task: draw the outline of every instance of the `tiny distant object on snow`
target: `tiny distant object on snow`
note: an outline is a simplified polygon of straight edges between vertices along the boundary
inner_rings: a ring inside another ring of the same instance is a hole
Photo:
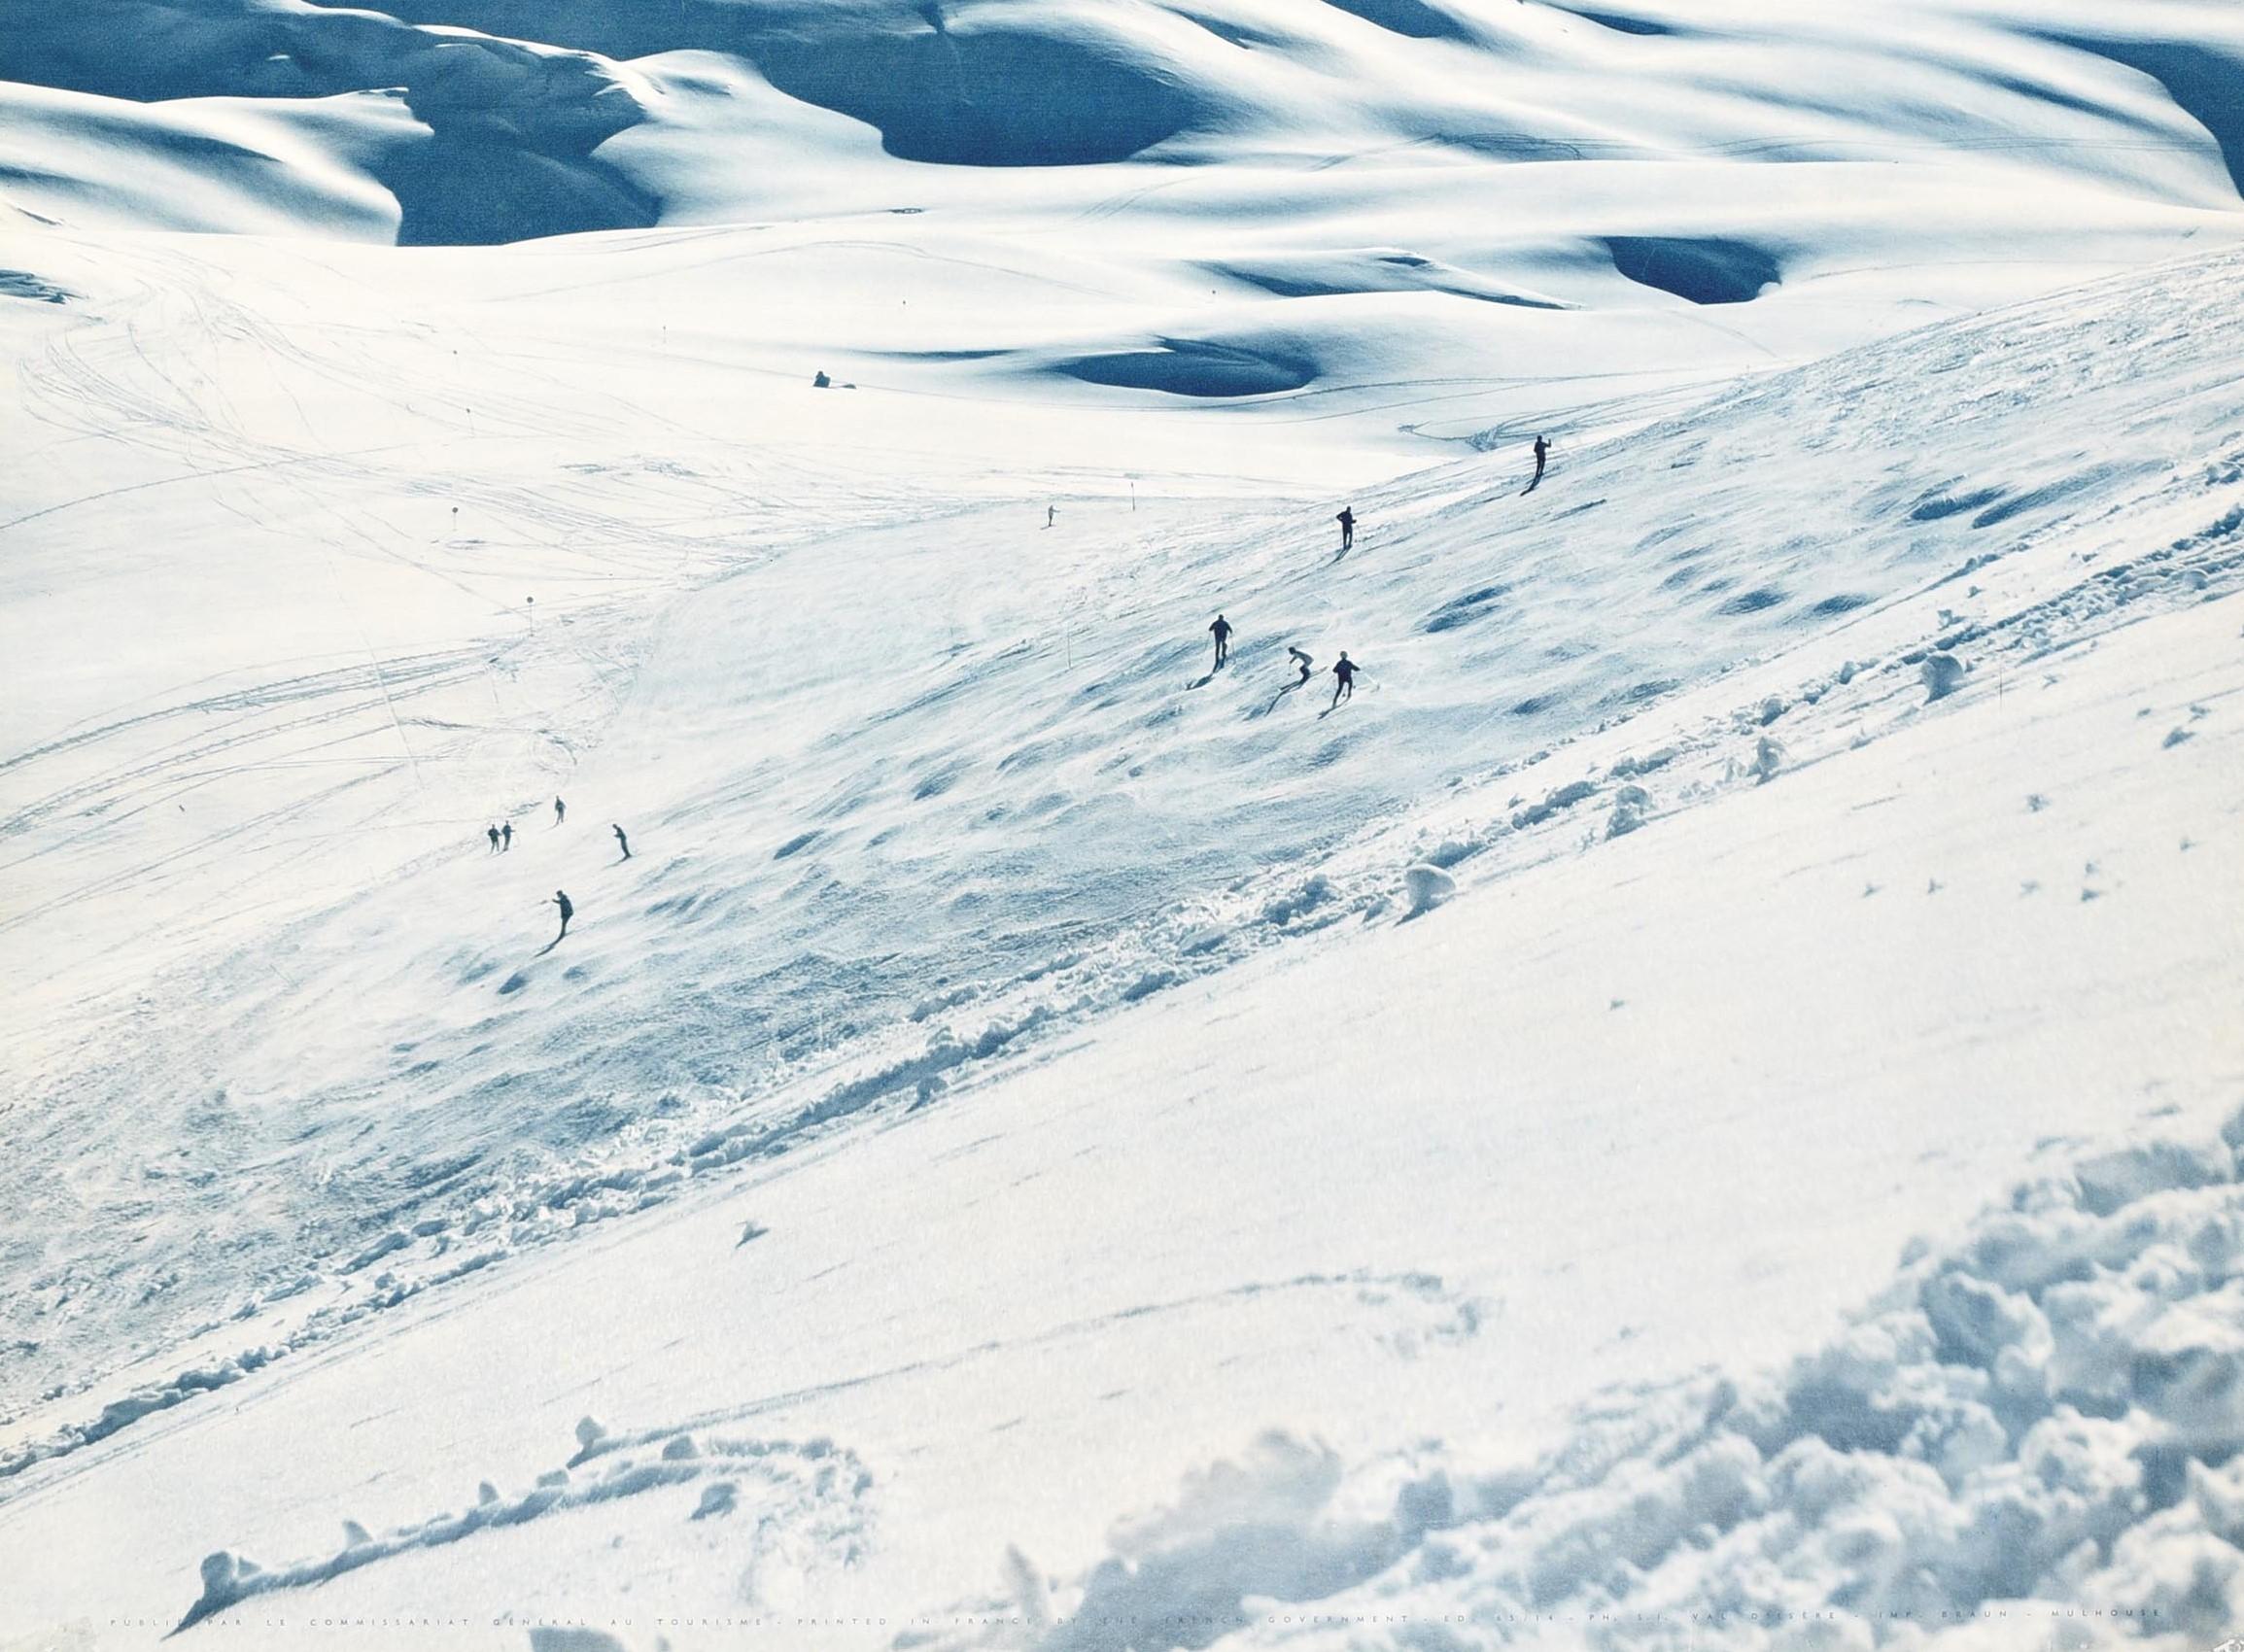
[[[1048,504],[1048,518],[1045,527],[1049,529],[1054,526],[1055,510],[1055,505]]]
[[[825,389],[831,387],[832,382],[828,374],[823,370],[819,370],[814,374],[813,383],[813,388]]]
[[[1332,670],[1337,679],[1332,706],[1336,707],[1343,699],[1352,699],[1354,676],[1359,669],[1349,658],[1344,649]]]
[[[1352,548],[1354,532],[1356,519],[1351,507],[1345,505],[1335,518],[1341,529],[1341,544],[1340,548],[1343,553]]]
[[[564,822],[566,811],[566,805],[563,799],[557,796],[554,801],[555,825],[558,826]]]
[[[510,849],[513,831],[510,821],[503,824],[501,829],[501,845],[502,849]]]
[[[1228,640],[1233,629],[1223,614],[1219,614],[1208,629],[1215,637],[1214,669],[1219,669],[1228,660]]]
[[[490,844],[490,852],[496,853],[500,852],[501,843],[501,835],[498,826],[494,825],[487,828],[487,835]]]
[[[1296,687],[1307,684],[1313,672],[1314,662],[1311,656],[1296,646],[1289,646],[1288,654],[1298,667],[1299,675]]]
[[[573,907],[566,892],[558,889],[551,903],[558,908],[560,915],[560,931],[556,938],[555,944],[566,936],[570,922],[573,915]]]
[[[1534,475],[1523,493],[1531,492],[1538,485],[1544,474],[1549,447],[1546,437],[1538,433],[1533,445],[1535,464]]]
[[[621,850],[621,858],[627,860],[633,857],[626,834],[619,824],[611,824],[611,829]]]

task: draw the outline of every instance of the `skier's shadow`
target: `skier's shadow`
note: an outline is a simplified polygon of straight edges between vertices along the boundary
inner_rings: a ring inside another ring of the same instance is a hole
[[[534,954],[535,957],[541,957],[551,952],[558,946],[561,937],[556,937],[554,941],[548,943],[546,946],[539,949],[537,953]]]

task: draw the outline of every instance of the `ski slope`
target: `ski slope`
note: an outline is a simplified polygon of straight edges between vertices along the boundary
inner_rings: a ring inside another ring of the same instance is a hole
[[[302,1641],[342,1626],[370,1646],[1318,1646],[2215,1644],[2244,1618],[2244,1346],[2237,1342],[2240,576],[2244,571],[2236,18],[2226,6],[1916,1],[1856,21],[1766,7],[1425,0],[329,7],[146,3],[100,31],[63,9],[0,7],[0,336],[14,369],[0,511],[0,1648]]]
[[[776,551],[677,605],[568,783],[575,809],[494,861],[472,833],[140,1009],[114,1095],[40,1098],[54,1136],[109,1128],[125,1153],[70,1166],[86,1250],[47,1325],[148,1335],[165,1354],[17,1416],[23,1483],[0,1516],[31,1589],[13,1624],[68,1623],[84,1594],[155,1630],[260,1590],[204,1555],[244,1553],[321,1593],[290,1613],[570,1618],[641,1589],[674,1614],[928,1615],[931,1630],[1007,1586],[1157,1616],[1209,1584],[1240,1625],[1280,1632],[1250,1600],[1412,1589],[1422,1540],[1329,1533],[1413,1440],[1443,1484],[1505,1487],[1603,1384],[1661,1395],[1709,1363],[1744,1376],[1838,1326],[1920,1227],[1955,1234],[2002,1179],[2102,1140],[2128,1124],[2201,1139],[2233,1105],[2236,788],[2231,718],[2244,430],[2211,313],[2234,298],[2226,257],[1912,335],[1778,378],[1562,461],[1528,498],[1511,457],[1479,458],[1361,493],[1355,552],[1275,504],[1089,502],[1050,532],[1017,504]],[[1486,1600],[1588,1611],[1615,1582],[1517,1595],[1502,1497],[1475,1491],[1443,1516],[1491,1545]],[[1332,716],[1287,680],[1277,638],[1334,635],[1374,675]],[[1208,1498],[1343,1551],[1301,1577],[1204,1529]],[[1077,660],[1041,620],[1087,567],[1107,657]],[[1204,590],[1243,628],[1233,666],[1198,687]],[[2202,1151],[2139,1158],[2185,1180],[2219,1210],[2231,1173]],[[579,926],[543,956],[534,896],[554,878],[573,888]],[[1460,888],[1422,917],[1403,912],[1403,872],[1431,860]],[[603,867],[608,800],[629,797],[637,856]],[[1102,854],[1102,831],[1162,844],[1162,877]],[[169,1285],[102,1247],[125,1230],[153,1236]],[[959,542],[995,561],[985,591],[948,576]],[[1962,686],[1928,701],[1925,652],[1947,650]],[[482,1479],[492,1513],[432,1521]],[[660,1203],[574,1246],[540,1240]],[[2160,1608],[2200,1629],[2186,1579]],[[199,1057],[228,1093],[177,1082]]]

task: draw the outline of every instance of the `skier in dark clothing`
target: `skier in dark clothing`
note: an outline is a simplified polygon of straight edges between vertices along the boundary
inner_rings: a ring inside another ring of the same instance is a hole
[[[503,824],[501,829],[501,845],[502,851],[510,848],[513,832],[510,821]]]
[[[619,824],[614,824],[610,826],[621,849],[621,858],[627,860],[633,857],[626,835]]]
[[[1288,654],[1298,667],[1299,676],[1295,687],[1304,685],[1310,680],[1313,671],[1313,660],[1307,653],[1295,646],[1289,646]]]
[[[558,907],[560,914],[560,931],[553,944],[557,945],[559,940],[565,938],[569,924],[573,914],[573,906],[564,891],[557,890],[552,904]]]
[[[1538,485],[1544,473],[1549,446],[1546,438],[1538,433],[1534,443],[1535,472],[1527,491],[1531,491]]]
[[[558,795],[554,801],[555,823],[556,828],[563,823],[566,811],[565,803]]]
[[[1337,680],[1332,705],[1335,708],[1344,699],[1352,699],[1354,676],[1359,669],[1343,649],[1332,671]]]
[[[1344,553],[1352,548],[1355,524],[1356,519],[1351,508],[1345,505],[1335,518],[1341,529],[1341,552]]]
[[[1215,638],[1215,656],[1213,669],[1220,669],[1228,659],[1228,639],[1234,629],[1220,612],[1209,628]]]
[[[498,827],[495,825],[488,828],[487,835],[490,844],[490,852],[495,853],[500,852],[500,832]]]

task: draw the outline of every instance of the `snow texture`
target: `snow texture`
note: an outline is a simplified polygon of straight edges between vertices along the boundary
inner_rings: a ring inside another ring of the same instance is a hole
[[[289,0],[0,1],[0,348],[12,371],[0,520],[0,1646],[300,1645],[304,1619],[442,1618],[411,1649],[738,1646],[742,1613],[806,1646],[1995,1647],[2018,1635],[2202,1648],[2244,1623],[2244,1282],[2237,1277],[2244,439],[2232,341],[2244,320],[2244,14],[2227,0],[1902,0],[1873,9],[1688,0],[406,0],[375,10]]]
[[[905,1637],[904,1645],[1339,1647],[1425,1642],[1377,1624],[1471,1624],[1470,1644],[1668,1647],[1682,1625],[1703,1647],[1762,1648],[1779,1624],[1795,1644],[1941,1648],[2059,1633],[2072,1644],[2212,1644],[2229,1629],[2244,1561],[2244,1113],[2214,1142],[2146,1139],[2024,1184],[1945,1245],[1926,1248],[1837,1338],[1773,1373],[1717,1376],[1594,1408],[1560,1445],[1531,1463],[1485,1467],[1432,1449],[1344,1470],[1329,1449],[1279,1434],[1191,1479],[1166,1509],[1117,1524],[1112,1556],[1055,1597],[1066,1623],[1049,1632]]]

